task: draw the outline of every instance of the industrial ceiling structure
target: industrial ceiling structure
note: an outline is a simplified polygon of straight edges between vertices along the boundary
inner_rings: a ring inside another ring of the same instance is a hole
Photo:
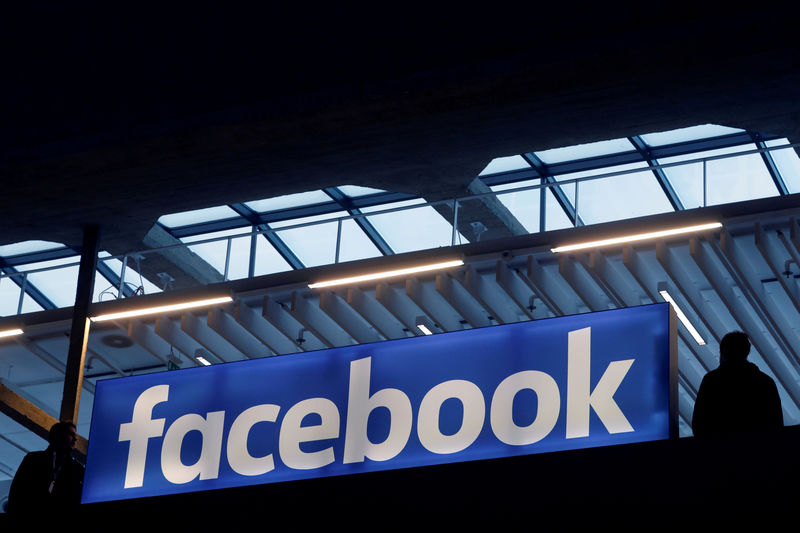
[[[10,76],[0,155],[2,227],[0,231],[0,329],[22,325],[24,334],[0,339],[1,385],[56,417],[61,399],[82,228],[89,223],[101,227],[100,263],[95,283],[96,310],[124,301],[161,301],[170,294],[232,293],[233,302],[207,308],[93,324],[90,334],[78,429],[87,436],[95,383],[101,379],[421,335],[420,321],[441,332],[658,302],[671,297],[705,344],[679,324],[680,433],[689,436],[693,401],[703,374],[717,365],[718,341],[728,330],[745,329],[754,341],[752,359],[778,383],[787,424],[800,423],[800,166],[795,145],[800,138],[800,70],[790,20],[783,9],[765,10],[760,18],[697,8],[691,16],[660,13],[658,17],[591,9],[572,14],[572,25],[539,23],[537,39],[530,39],[527,17],[474,17],[431,8],[424,19],[401,13],[393,20],[364,30],[368,43],[343,30],[357,19],[344,11],[307,16],[302,32],[289,31],[287,11],[237,24],[204,11],[159,13],[159,30],[146,34],[94,22],[95,12],[65,7],[54,10],[25,8],[2,36],[25,54],[9,54],[3,65]],[[325,289],[309,289],[308,282],[375,269],[452,258],[463,259],[463,267]],[[0,414],[0,482],[8,483],[25,452],[44,447],[40,437]],[[721,222],[721,228],[573,252],[553,253],[555,245],[704,223]],[[172,49],[177,27],[196,48]],[[145,13],[126,17],[124,27],[147,26]],[[537,13],[537,20],[562,20],[554,6]],[[33,27],[50,35],[36,44]]]

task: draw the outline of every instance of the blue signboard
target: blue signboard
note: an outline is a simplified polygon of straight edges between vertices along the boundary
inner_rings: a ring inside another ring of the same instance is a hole
[[[645,441],[669,438],[675,427],[675,356],[668,303],[644,306],[310,352],[97,382],[83,497],[84,503],[472,460]]]

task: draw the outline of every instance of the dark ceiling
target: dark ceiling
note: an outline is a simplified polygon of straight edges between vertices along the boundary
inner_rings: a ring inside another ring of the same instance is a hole
[[[674,4],[630,10],[608,9],[606,4],[468,10],[456,3],[413,9],[410,4],[268,6],[259,10],[182,5],[156,6],[39,5],[4,11],[0,31],[2,80],[0,244],[36,238],[78,244],[83,224],[100,224],[105,248],[116,253],[144,247],[140,239],[161,214],[343,184],[355,184],[417,194],[431,200],[466,194],[466,186],[492,157],[705,123],[714,123],[787,136],[793,142],[800,140],[800,60],[791,3],[760,3],[759,9],[718,12],[712,8]]]

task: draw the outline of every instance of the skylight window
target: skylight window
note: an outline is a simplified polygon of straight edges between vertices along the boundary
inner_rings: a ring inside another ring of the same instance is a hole
[[[771,151],[770,155],[782,177],[789,193],[796,193],[800,192],[800,159],[795,148],[788,148],[784,149]],[[776,139],[765,143],[767,147],[781,146],[789,143],[787,139]]]
[[[706,163],[706,205],[715,205],[778,195],[778,190],[759,153],[735,157],[712,160]],[[664,172],[686,209],[703,206],[703,163],[696,163],[665,168]],[[757,149],[754,144],[736,146],[659,159],[658,163],[663,164],[747,151]]]
[[[30,253],[62,248],[66,248],[64,244],[46,241],[36,240],[31,240],[23,242],[0,246],[0,257],[10,257]]]
[[[672,206],[650,170],[563,185],[564,192],[575,206],[575,191],[577,185],[578,197],[577,214],[584,224],[594,224],[673,211]],[[647,168],[647,164],[643,162],[573,173],[555,177],[560,181],[641,168]]]
[[[336,187],[344,194],[349,197],[354,198],[374,194],[386,192],[385,190],[377,189],[366,187],[351,185],[343,185],[343,186]]]
[[[624,138],[616,139],[547,150],[534,153],[546,164],[552,164],[559,163],[570,160],[577,160],[618,153],[630,152],[635,150],[635,148],[628,139]]]
[[[255,212],[262,213],[321,203],[331,202],[333,200],[326,193],[320,190],[285,195],[272,198],[247,202],[244,204]]]
[[[9,277],[0,278],[0,316],[8,316],[17,314],[21,286]],[[30,296],[26,294],[23,300],[22,313],[34,312],[43,310],[43,308],[33,300]],[[21,284],[21,276],[15,279]]]
[[[743,132],[744,130],[711,124],[706,124],[662,132],[652,133],[640,135],[646,144],[653,147],[667,145],[713,137]]]
[[[222,237],[232,237],[229,263],[228,268],[228,279],[234,280],[248,277],[250,262],[251,240],[251,232],[235,229],[181,238],[181,241],[188,243]],[[257,245],[255,258],[254,275],[261,275],[289,270],[292,268],[269,243],[263,235],[258,235],[256,241]],[[217,241],[190,246],[190,250],[197,254],[217,270],[220,274],[224,274],[228,242],[226,239]]]
[[[159,222],[163,225],[169,228],[173,228],[211,221],[228,219],[240,216],[228,206],[217,206],[207,208],[165,215],[159,218]]]
[[[287,244],[297,257],[308,267],[329,264],[335,262],[338,225],[337,221],[310,226],[277,231],[276,235]],[[340,262],[362,259],[382,255],[376,247],[352,219],[342,220],[341,241],[341,247],[339,255]],[[348,216],[348,212],[336,212],[326,214],[278,222],[270,225],[276,229],[298,224],[328,220],[334,218]]]
[[[514,156],[501,157],[491,160],[487,166],[481,171],[480,176],[522,169],[527,169],[531,167],[526,160],[520,155],[512,155]]]
[[[446,220],[431,206],[422,206],[418,208],[368,216],[367,220],[371,223],[396,253],[401,253],[445,246],[451,246],[453,226]],[[395,208],[423,204],[424,200],[416,199],[363,208],[363,212],[368,213]],[[470,242],[458,233],[459,244]]]

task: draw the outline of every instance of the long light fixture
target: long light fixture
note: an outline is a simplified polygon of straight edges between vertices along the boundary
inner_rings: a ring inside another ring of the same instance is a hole
[[[0,338],[3,337],[8,337],[22,334],[23,330],[19,328],[13,328],[15,329],[4,330],[0,331]]]
[[[96,322],[154,314],[174,311],[194,308],[222,303],[231,302],[232,296],[224,296],[222,297],[217,297],[165,305],[137,309],[113,313],[106,314],[90,317],[91,321]]]
[[[435,327],[434,323],[427,317],[425,315],[416,317],[415,322],[416,327],[425,335],[433,335]]]
[[[606,246],[625,243],[670,236],[712,229],[722,227],[722,223],[717,222],[710,223],[683,227],[645,233],[635,234],[619,237],[562,246],[550,249],[554,253],[565,252],[589,248]]]
[[[700,345],[704,345],[707,343],[689,320],[683,311],[669,293],[666,289],[660,289],[659,292],[662,297],[673,306],[679,319],[683,324],[697,343]]]
[[[374,273],[331,280],[309,284],[308,287],[313,289],[345,284],[367,281],[417,273],[443,269],[452,267],[461,266],[464,264],[462,260],[452,260],[443,262],[435,263],[400,269],[377,272]]]

